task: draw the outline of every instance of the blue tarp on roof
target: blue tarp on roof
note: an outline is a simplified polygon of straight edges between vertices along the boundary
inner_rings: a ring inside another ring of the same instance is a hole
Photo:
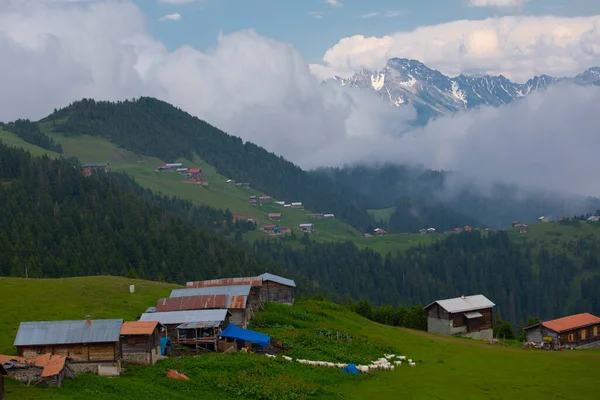
[[[351,373],[357,375],[359,374],[359,372],[355,364],[348,364],[343,370],[344,373]]]
[[[262,333],[242,328],[230,323],[220,335],[218,336],[222,337],[236,339],[258,344],[264,347],[268,346],[270,341],[271,337]]]

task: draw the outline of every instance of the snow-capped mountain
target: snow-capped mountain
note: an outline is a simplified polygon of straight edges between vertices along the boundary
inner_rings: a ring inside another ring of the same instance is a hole
[[[448,77],[416,60],[393,58],[387,62],[386,68],[378,71],[363,70],[348,78],[334,77],[333,80],[344,86],[362,88],[377,91],[383,99],[395,106],[411,104],[417,109],[420,123],[424,123],[432,117],[478,107],[483,105],[496,106],[510,103],[529,94],[533,91],[545,88],[560,81],[568,81],[580,85],[600,85],[600,67],[591,68],[573,78],[556,78],[546,75],[537,76],[522,84],[513,82],[503,76],[491,76],[487,75]]]

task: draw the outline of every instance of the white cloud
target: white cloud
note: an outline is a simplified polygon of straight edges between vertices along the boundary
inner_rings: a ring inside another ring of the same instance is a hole
[[[323,18],[323,14],[320,12],[314,11],[310,11],[309,14],[310,15],[314,18],[317,19],[321,19]]]
[[[368,13],[360,15],[361,18],[365,18],[366,19],[381,16],[381,13],[379,12],[371,12],[369,13]]]
[[[576,17],[505,17],[480,20],[461,20],[439,25],[420,27],[412,31],[400,32],[380,37],[366,37],[359,35],[343,38],[325,53],[322,65],[310,67],[321,76],[348,75],[362,68],[378,69],[384,66],[388,58],[396,57],[417,59],[449,75],[458,75],[462,73],[478,73],[501,74],[518,81],[523,81],[535,75],[544,73],[557,76],[575,74],[590,66],[600,65],[600,16]]]
[[[325,3],[330,6],[335,7],[342,7],[343,5],[343,3],[339,0],[324,0]]]
[[[374,94],[320,83],[310,72],[305,61],[292,46],[263,37],[250,30],[221,36],[213,50],[202,52],[186,45],[171,52],[147,32],[145,17],[133,3],[93,3],[68,7],[31,2],[10,4],[0,2],[0,89],[0,120],[6,121],[18,118],[39,118],[62,106],[84,97],[109,100],[119,100],[145,95],[163,99],[233,134],[261,145],[305,167],[369,160],[423,163],[428,166],[475,174],[478,179],[505,179],[526,185],[534,185],[600,195],[600,185],[594,175],[600,168],[600,157],[595,156],[600,144],[597,128],[600,124],[600,88],[557,87],[546,93],[535,94],[516,104],[499,109],[483,109],[437,120],[416,131],[407,130],[407,122],[416,115],[411,107],[385,107]]]
[[[409,12],[405,10],[400,10],[402,11],[388,11],[384,13],[384,17],[389,18],[397,17],[405,15],[409,13]]]
[[[174,13],[172,14],[168,14],[158,19],[160,20],[157,20],[161,22],[168,21],[178,21],[181,19],[181,15],[178,13]]]
[[[529,0],[469,0],[469,6],[474,7],[480,7],[501,8],[516,8],[524,6]]]

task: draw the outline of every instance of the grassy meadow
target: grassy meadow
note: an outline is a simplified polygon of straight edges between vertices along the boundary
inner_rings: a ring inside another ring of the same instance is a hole
[[[251,328],[267,333],[292,348],[285,353],[292,357],[322,361],[366,363],[388,353],[407,356],[416,360],[417,368],[410,368],[405,365],[395,370],[357,376],[343,374],[340,370],[285,362],[280,358],[273,360],[261,355],[234,353],[162,360],[152,367],[128,367],[119,378],[106,378],[82,374],[74,380],[66,380],[61,388],[27,387],[9,379],[7,383],[7,399],[146,399],[161,398],[184,399],[200,398],[221,399],[364,399],[378,398],[437,399],[578,399],[588,397],[598,385],[596,370],[600,364],[600,351],[577,351],[555,352],[527,350],[512,346],[491,345],[468,339],[451,338],[377,324],[332,303],[300,300],[293,307],[269,303],[253,320]],[[12,342],[20,320],[84,318],[87,313],[96,318],[117,318],[132,319],[161,296],[167,295],[172,285],[113,277],[82,278],[46,280],[0,278],[0,292],[4,294],[4,312],[0,314],[0,348],[3,353],[14,354]],[[169,368],[188,374],[190,381],[176,381],[164,377]],[[131,295],[126,288],[133,283],[137,291]]]

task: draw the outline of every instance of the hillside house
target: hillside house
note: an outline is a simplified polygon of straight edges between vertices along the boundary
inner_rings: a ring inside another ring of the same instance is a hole
[[[373,232],[375,236],[383,236],[387,235],[387,233],[384,229],[380,228],[375,228]]]
[[[268,219],[272,220],[273,221],[281,221],[282,215],[281,213],[268,213]]]
[[[260,202],[265,203],[271,202],[272,200],[271,196],[261,196],[258,198]]]
[[[515,227],[519,227],[523,224],[519,221],[514,221],[513,223],[512,221],[512,225],[513,229]]]
[[[419,234],[423,235],[427,234],[427,229],[420,229],[419,232]]]
[[[243,296],[247,297],[248,305],[253,312],[257,311],[261,307],[260,292],[262,285],[262,279],[254,277],[251,285],[214,286],[210,287],[193,288],[187,289],[178,289],[172,290],[170,297],[182,297],[204,295],[223,295],[239,297],[239,296]]]
[[[227,182],[226,183],[231,185],[235,185],[236,181],[235,183],[235,180],[229,179],[225,181]]]
[[[472,231],[472,227],[470,226],[465,226],[463,230],[466,232],[470,232]]]
[[[251,185],[250,183],[235,183],[235,186],[240,187],[246,189],[250,189]]]
[[[538,218],[539,222],[543,223],[548,222],[550,221],[550,217],[542,216]]]
[[[75,378],[75,375],[69,365],[65,356],[53,355],[48,353],[31,359],[26,359],[22,357],[12,356],[0,355],[0,400],[2,397],[2,377],[3,370],[6,375],[12,379],[17,380],[27,385],[35,385],[42,383],[54,387],[60,387],[65,377]]]
[[[156,311],[162,312],[193,310],[226,309],[230,311],[231,315],[230,321],[240,326],[245,327],[247,326],[254,313],[248,301],[250,290],[250,286],[239,286],[235,289],[242,287],[247,290],[241,295],[219,294],[211,294],[187,296],[164,298],[158,300]]]
[[[292,208],[301,209],[303,209],[304,208],[302,202],[292,202],[291,205]]]
[[[257,202],[256,198],[250,198],[249,201],[249,205],[254,206],[258,205],[257,204]]]
[[[123,363],[143,365],[152,365],[157,362],[161,355],[160,342],[160,338],[166,335],[166,329],[163,325],[156,321],[131,321],[124,322],[121,328],[120,336],[121,350]]]
[[[519,227],[520,234],[526,234],[527,232],[528,226],[524,224]]]
[[[492,308],[496,305],[482,295],[476,295],[472,296],[463,296],[456,298],[434,301],[425,307],[428,317],[428,332],[438,334],[469,337],[477,339],[489,339],[493,338],[492,318]]]
[[[265,273],[259,276],[262,280],[262,286],[260,292],[260,298],[262,302],[275,302],[285,304],[294,304],[294,290],[296,286],[295,282],[292,280],[268,273]]]
[[[285,202],[283,201],[276,201],[275,204],[283,206],[284,204],[285,206]]]
[[[279,233],[284,234],[291,234],[291,228],[289,227],[278,227],[279,231]]]
[[[222,326],[223,328],[229,323],[229,319],[231,315],[229,311],[224,308],[219,310],[193,310],[145,313],[140,317],[140,321],[157,321],[166,327],[167,337],[171,339],[174,347],[181,344],[189,344],[196,345],[204,341],[200,340],[186,341],[187,336],[186,332],[180,333],[179,331],[180,327],[189,325],[189,329],[195,330],[193,338],[205,338],[208,344],[214,344],[217,338],[215,338],[213,328]],[[202,330],[210,328],[207,333]],[[179,338],[183,338],[181,343]],[[207,336],[208,333],[214,334]]]
[[[434,228],[428,228],[427,230],[427,234],[434,234],[436,233],[436,229]]]
[[[276,232],[274,231],[278,228],[277,225],[265,225],[263,228],[264,231],[270,234],[272,234]]]
[[[453,233],[459,233],[463,231],[463,229],[461,228],[454,228]]]
[[[5,400],[4,380],[4,377],[8,374],[4,367],[3,366],[3,365],[0,361],[0,400]]]
[[[107,173],[111,171],[110,163],[106,162],[105,163],[101,163],[83,164],[81,167],[84,176],[89,176],[95,171],[99,171],[101,170]]]
[[[300,224],[299,227],[302,233],[314,233],[315,229],[314,224],[310,223],[303,223],[305,224]]]
[[[111,369],[116,375],[120,370],[121,358],[120,335],[123,319],[114,319],[94,320],[88,319],[85,320],[21,322],[13,345],[17,348],[18,355],[25,358],[35,358],[45,354],[58,355],[69,358],[72,369],[76,372],[88,372],[99,373],[100,368]]]
[[[334,219],[335,217],[335,215],[330,213],[322,215],[325,216],[323,217],[327,219],[329,218]]]
[[[523,328],[527,337],[527,341],[538,343],[544,341],[548,342],[557,347],[565,346],[570,347],[595,348],[600,348],[600,317],[587,313],[582,313],[540,323],[527,327]]]
[[[320,219],[324,218],[324,214],[317,213],[315,214],[308,214],[308,217],[311,218],[316,219]]]
[[[596,222],[600,221],[600,216],[591,216],[586,220],[589,222]]]

